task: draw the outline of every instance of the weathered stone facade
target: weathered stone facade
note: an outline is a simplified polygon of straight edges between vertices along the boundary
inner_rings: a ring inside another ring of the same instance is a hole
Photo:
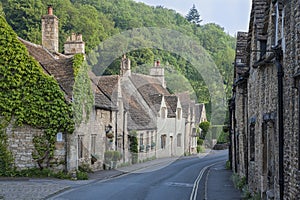
[[[300,2],[296,0],[285,1],[253,0],[248,33],[238,33],[235,67],[235,79],[233,97],[230,102],[231,124],[231,156],[233,170],[246,178],[251,192],[259,193],[263,199],[300,199],[299,156],[300,152],[299,131],[299,62],[299,44]]]

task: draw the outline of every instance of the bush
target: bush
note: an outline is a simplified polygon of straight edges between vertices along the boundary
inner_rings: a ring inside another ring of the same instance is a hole
[[[198,145],[197,146],[197,153],[204,153],[205,151],[205,150],[204,146]]]
[[[204,140],[198,137],[197,140],[197,145],[201,145],[199,146],[203,145],[204,141]]]
[[[78,171],[76,172],[77,180],[88,180],[88,174],[86,172]]]
[[[229,133],[227,132],[228,133],[222,132],[219,136],[217,140],[217,143],[220,144],[228,143],[229,141]]]

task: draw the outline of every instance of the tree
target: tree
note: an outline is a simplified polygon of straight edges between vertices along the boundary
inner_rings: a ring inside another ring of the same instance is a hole
[[[186,18],[188,21],[197,25],[201,25],[199,24],[203,21],[200,19],[200,15],[194,4],[193,3],[193,7],[190,10],[186,17]]]
[[[210,122],[206,121],[205,122],[201,122],[199,126],[202,130],[201,138],[205,138],[205,137],[208,132],[210,128]]]

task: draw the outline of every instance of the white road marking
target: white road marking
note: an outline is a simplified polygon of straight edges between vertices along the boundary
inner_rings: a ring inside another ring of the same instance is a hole
[[[205,167],[200,171],[198,176],[195,181],[194,184],[192,192],[190,196],[190,200],[196,200],[197,198],[197,193],[199,185],[199,183],[201,180],[203,176],[203,175],[207,169],[219,163],[220,163],[222,162],[218,162],[213,164],[212,164]],[[221,161],[223,162],[225,161]]]

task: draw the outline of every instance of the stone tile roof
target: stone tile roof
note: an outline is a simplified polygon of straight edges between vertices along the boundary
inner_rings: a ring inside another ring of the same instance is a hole
[[[176,113],[177,107],[178,97],[174,95],[168,95],[170,96],[165,96],[166,103],[167,105],[168,113],[167,117],[169,118],[173,118],[176,117]]]
[[[203,110],[205,105],[202,103],[200,104],[196,104],[195,107],[195,124],[199,124],[202,116],[202,112]]]
[[[151,117],[151,109],[149,109],[149,107],[145,101],[144,105],[142,102],[144,101],[142,96],[141,95],[129,79],[122,79],[121,84],[122,92],[122,96],[124,104],[124,106],[128,112],[128,125],[127,125],[129,130],[147,130],[156,129],[156,121],[155,117]]]
[[[114,110],[118,109],[117,106],[118,101],[119,85],[119,81],[120,77],[117,75],[114,75],[110,76],[99,76],[98,79],[97,85],[99,90],[95,95],[95,104],[96,102],[98,106],[105,108]]]
[[[164,88],[161,84],[157,78],[150,76],[139,74],[131,74],[130,79],[133,83],[144,99],[154,112],[158,113],[161,105],[162,97],[162,96],[166,95],[170,95],[170,94],[167,89]]]
[[[182,107],[182,112],[183,118],[190,120],[190,119],[187,118],[190,116],[190,105],[191,101],[190,96],[188,92],[183,92],[185,93],[177,93],[176,96],[178,96],[179,99]]]
[[[92,72],[89,72],[89,77],[93,84],[92,85],[95,97],[95,107],[98,108],[106,110],[116,110],[117,108],[117,106],[111,101],[110,97],[103,92],[99,86],[99,81],[101,77],[97,76]]]
[[[247,65],[249,65],[249,56],[252,49],[251,48],[251,41],[252,37],[261,37],[263,36],[263,32],[265,28],[266,18],[265,20],[266,15],[267,17],[266,12],[268,12],[268,4],[267,0],[252,0],[252,7],[250,15],[250,19],[248,35],[247,50],[249,53],[247,60],[248,60]]]
[[[45,72],[54,77],[63,91],[65,92],[66,96],[69,101],[72,99],[73,91],[73,87],[75,80],[73,68],[73,59],[70,57],[64,56],[61,54],[57,54],[57,55],[59,59],[55,58],[51,53],[40,45],[37,45],[24,40],[20,38],[19,39],[26,47],[29,53],[34,59],[38,61],[43,68]]]

